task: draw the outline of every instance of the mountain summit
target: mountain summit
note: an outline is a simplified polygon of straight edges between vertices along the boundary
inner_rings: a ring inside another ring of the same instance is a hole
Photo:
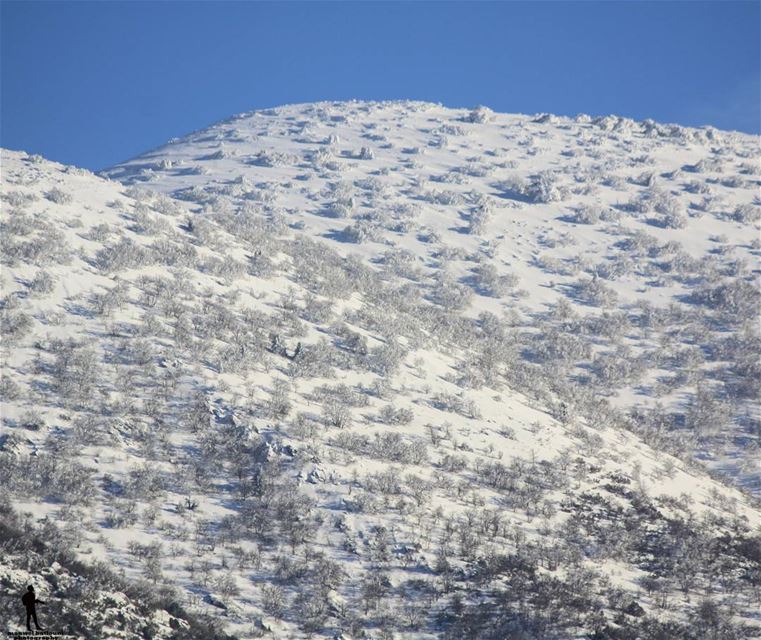
[[[432,301],[443,277],[466,298],[457,310],[474,317],[481,313],[510,314],[514,334],[520,333],[524,362],[539,364],[572,393],[589,393],[628,413],[634,427],[694,457],[756,490],[761,486],[760,418],[752,402],[761,393],[757,327],[758,312],[759,198],[758,137],[613,117],[567,117],[496,114],[484,107],[456,110],[429,103],[407,102],[358,102],[297,105],[243,114],[103,172],[126,184],[140,185],[191,203],[196,213],[267,211],[310,238],[319,238],[341,256],[360,255],[367,265],[408,264],[419,294]],[[556,308],[572,317],[552,322]]]

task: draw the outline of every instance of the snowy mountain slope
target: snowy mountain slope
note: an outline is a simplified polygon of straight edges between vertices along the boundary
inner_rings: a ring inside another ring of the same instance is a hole
[[[243,114],[104,172],[107,176],[185,199],[197,211],[220,216],[269,211],[311,236],[323,239],[342,256],[355,255],[411,280],[421,295],[433,300],[443,286],[449,303],[473,318],[483,311],[509,315],[525,359],[552,371],[564,387],[577,386],[631,414],[630,421],[656,445],[694,454],[696,458],[757,491],[761,483],[760,415],[755,401],[761,392],[758,356],[760,179],[759,140],[754,136],[611,118],[498,115],[485,109],[455,110],[427,103],[354,103],[299,105]],[[564,388],[563,397],[579,392]]]
[[[696,338],[704,320],[646,309],[626,324],[626,305],[611,306],[607,316],[573,298],[544,317],[542,305],[574,278],[555,274],[551,289],[542,270],[517,260],[532,251],[541,230],[555,233],[552,203],[532,203],[534,187],[503,185],[485,200],[465,184],[430,182],[421,192],[412,172],[454,174],[441,157],[411,152],[415,134],[405,130],[404,161],[384,175],[384,141],[357,137],[355,159],[334,151],[324,166],[268,166],[240,164],[240,158],[197,161],[230,164],[227,178],[204,175],[178,157],[162,163],[171,175],[129,187],[23,154],[2,152],[3,357],[0,485],[18,510],[59,522],[83,560],[105,558],[128,579],[181,588],[188,610],[215,614],[221,627],[241,637],[334,637],[475,638],[670,637],[755,637],[759,632],[760,510],[750,497],[662,450],[675,444],[671,428],[659,433],[640,416],[627,417],[599,403],[603,387],[596,373],[587,386],[564,385],[588,339],[601,352],[620,341],[640,350],[647,332],[654,351],[665,323],[678,320],[677,339]],[[467,130],[462,118],[529,119],[445,110],[428,104],[298,106],[251,118],[267,118],[273,131],[309,116],[315,139],[322,140],[320,117],[340,127],[338,143],[353,147],[350,112],[369,109],[378,129],[431,116]],[[212,136],[246,137],[244,132],[195,134],[198,157],[219,151]],[[717,220],[749,256],[756,249],[739,244],[750,227]],[[698,285],[660,269],[673,292]],[[639,275],[634,266],[617,291],[625,299]],[[582,232],[607,243],[608,222]],[[724,371],[719,361],[691,364],[693,370]],[[637,270],[646,268],[656,257],[634,254]],[[283,158],[271,152],[253,162],[276,165]],[[597,282],[586,295],[610,296]],[[286,155],[290,137],[282,136],[276,150]],[[563,258],[572,250],[555,245],[551,255]],[[661,360],[667,372],[682,351]],[[350,243],[368,232],[378,239]],[[730,142],[739,153],[749,141]],[[454,181],[483,179],[464,173]]]

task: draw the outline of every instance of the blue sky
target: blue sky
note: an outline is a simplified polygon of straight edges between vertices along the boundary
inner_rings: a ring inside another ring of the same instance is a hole
[[[483,104],[503,112],[616,114],[696,126],[705,124],[758,133],[761,126],[761,1],[751,2],[404,2],[278,2],[15,2],[2,0],[2,145],[93,169],[103,168],[238,112],[290,103],[337,99],[422,99],[457,107]]]

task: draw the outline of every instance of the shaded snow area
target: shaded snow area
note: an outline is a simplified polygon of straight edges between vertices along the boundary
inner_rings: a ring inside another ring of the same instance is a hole
[[[52,628],[90,638],[250,638],[433,639],[732,639],[761,637],[761,506],[759,318],[759,139],[754,136],[615,118],[508,115],[415,102],[303,104],[243,114],[103,172],[103,177],[15,151],[2,152],[2,423],[0,427],[0,588],[11,597],[0,604],[0,631],[21,631],[25,612],[14,605],[30,582],[53,604],[38,610]]]

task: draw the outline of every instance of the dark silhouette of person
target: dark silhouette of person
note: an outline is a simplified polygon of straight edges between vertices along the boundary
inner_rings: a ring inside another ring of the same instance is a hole
[[[45,604],[43,601],[36,599],[34,589],[31,584],[27,589],[27,593],[23,594],[22,601],[26,609],[26,625],[28,630],[31,631],[31,626],[30,622],[33,617],[35,625],[37,630],[42,630],[39,624],[37,617],[35,606],[37,603],[41,604]]]

